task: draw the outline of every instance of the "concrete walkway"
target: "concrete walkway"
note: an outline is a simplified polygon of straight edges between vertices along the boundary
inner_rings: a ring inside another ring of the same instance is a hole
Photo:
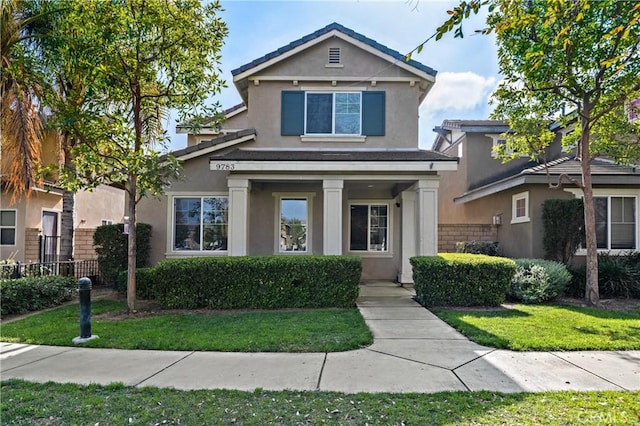
[[[104,384],[120,382],[130,386],[170,387],[180,389],[207,389],[220,388],[246,390],[261,388],[271,390],[314,390],[348,392],[430,392],[464,390],[487,390],[507,392],[558,390],[640,390],[640,351],[602,352],[515,352],[484,347],[473,343],[412,300],[413,289],[385,282],[362,285],[358,305],[375,338],[373,345],[364,349],[338,353],[238,353],[123,350],[41,346],[0,343],[0,376],[2,380],[17,378],[39,382],[45,381]]]

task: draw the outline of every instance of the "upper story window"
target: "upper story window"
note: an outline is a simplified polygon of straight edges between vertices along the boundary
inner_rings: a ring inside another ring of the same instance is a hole
[[[0,210],[0,245],[16,245],[16,210]]]
[[[316,137],[336,137],[353,138],[367,136],[384,136],[386,116],[385,109],[385,101],[386,97],[384,91],[312,91],[296,90],[282,92],[281,113],[281,135],[286,136],[299,136],[312,135]]]
[[[341,64],[341,49],[338,47],[330,47],[328,51],[328,64],[333,65]]]
[[[628,115],[629,119],[632,123],[637,121],[640,120],[640,98],[630,103],[630,104],[628,108]]]
[[[320,93],[308,92],[306,95],[305,134],[355,135],[361,135],[361,92],[348,92]]]

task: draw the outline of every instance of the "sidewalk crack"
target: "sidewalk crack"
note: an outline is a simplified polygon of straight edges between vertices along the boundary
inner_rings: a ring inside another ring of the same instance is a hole
[[[623,390],[629,391],[631,389],[628,389],[610,380],[582,367],[552,352],[546,352],[557,358],[571,365],[580,369],[613,385]]]
[[[177,364],[195,353],[197,351],[193,351],[179,359],[171,363],[165,367],[157,371],[151,375],[136,383],[131,386],[136,387],[137,387],[141,385],[143,383],[163,372]]]
[[[323,374],[327,359],[328,355],[328,353],[325,353],[324,356],[323,362],[321,367],[318,379],[316,386],[316,390],[320,391],[320,386]]]
[[[3,372],[7,372],[12,370],[26,366],[43,361],[44,360],[58,356],[74,350],[74,349],[78,349],[80,348],[69,347],[68,349],[57,353],[35,360],[7,369],[2,369]]]

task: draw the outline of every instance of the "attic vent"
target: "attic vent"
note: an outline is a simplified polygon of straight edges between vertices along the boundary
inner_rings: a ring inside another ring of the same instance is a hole
[[[341,51],[339,47],[331,47],[329,48],[328,59],[328,63],[331,64],[340,64],[341,62]]]

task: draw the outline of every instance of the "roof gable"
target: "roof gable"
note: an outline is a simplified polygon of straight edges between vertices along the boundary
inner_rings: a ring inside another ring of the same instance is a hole
[[[243,79],[272,65],[288,58],[306,49],[331,37],[338,37],[348,42],[364,49],[426,80],[433,81],[437,72],[433,69],[414,60],[406,61],[406,56],[375,41],[337,23],[332,23],[323,28],[290,43],[251,62],[231,71],[235,82]]]

